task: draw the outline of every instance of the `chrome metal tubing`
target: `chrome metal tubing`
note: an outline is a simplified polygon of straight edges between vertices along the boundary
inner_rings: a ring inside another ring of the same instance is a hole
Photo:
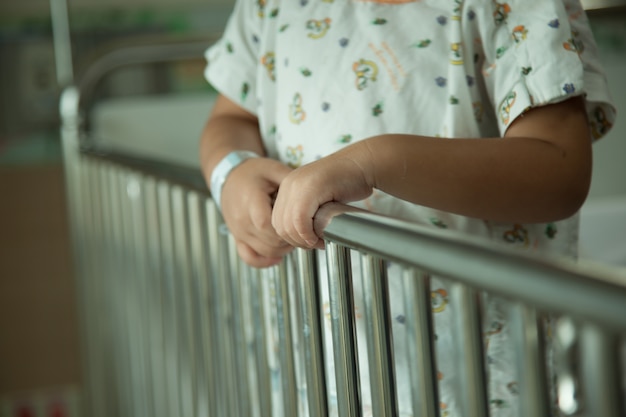
[[[442,276],[491,293],[520,301],[547,311],[568,314],[574,317],[599,323],[619,331],[626,331],[626,275],[610,268],[581,260],[576,261],[534,256],[481,239],[473,239],[459,233],[424,228],[417,225],[368,213],[352,213],[335,217],[325,229],[324,235],[334,243],[427,271],[433,276]]]
[[[162,300],[163,293],[162,286],[161,258],[160,254],[161,238],[160,232],[156,181],[151,177],[143,177],[143,200],[145,223],[144,243],[147,250],[147,268],[146,272],[148,301],[149,337],[149,351],[152,381],[152,389],[153,411],[155,417],[168,417],[168,408],[166,368],[165,336],[163,327],[164,319]]]
[[[87,131],[96,86],[114,69],[130,65],[200,58],[210,41],[119,49],[98,61],[80,78],[79,87],[64,89],[61,102],[63,146],[69,207],[85,352],[87,414],[96,417],[187,416],[298,415],[299,395],[305,395],[311,417],[329,413],[324,374],[325,365],[320,294],[314,259],[298,251],[298,264],[284,263],[274,281],[278,305],[267,305],[265,273],[243,266],[230,245],[221,216],[211,200],[200,172],[95,148],[93,138]],[[524,415],[546,415],[549,388],[545,375],[543,331],[539,314],[557,313],[581,325],[580,336],[583,374],[579,410],[592,416],[622,416],[617,341],[626,333],[626,277],[623,272],[586,263],[541,258],[447,231],[438,231],[370,214],[344,214],[332,219],[325,232],[338,410],[341,417],[361,416],[361,398],[349,248],[365,253],[371,278],[365,282],[369,333],[374,408],[378,414],[394,414],[393,359],[385,280],[381,260],[407,266],[403,278],[409,364],[414,415],[430,417],[439,415],[429,276],[450,278],[457,316],[463,397],[462,406],[469,416],[488,415],[481,330],[477,296],[479,290],[514,301],[511,326],[519,342],[520,392]],[[277,315],[279,355],[282,391],[272,385],[272,372],[279,371],[267,344],[275,329],[265,321],[270,314]],[[624,0],[589,1],[584,5],[621,6]],[[56,39],[67,35],[56,28]]]
[[[323,330],[323,313],[316,251],[312,250],[297,249],[296,253],[299,275],[297,279],[297,292],[299,299],[300,313],[302,321],[300,338],[304,357],[303,366],[306,380],[308,411],[310,417],[323,417],[328,415],[328,403],[326,387]]]
[[[101,192],[101,198],[100,203],[102,207],[103,220],[103,226],[101,230],[104,243],[103,251],[103,258],[107,260],[100,273],[92,275],[86,274],[84,280],[100,280],[101,284],[100,301],[103,316],[98,320],[103,324],[104,338],[102,348],[105,359],[102,364],[105,368],[106,375],[105,379],[109,385],[106,395],[104,410],[122,416],[122,396],[119,391],[125,387],[117,385],[120,381],[120,371],[116,365],[118,357],[119,346],[111,341],[117,339],[116,319],[118,312],[114,304],[116,297],[118,260],[116,256],[117,243],[115,239],[114,228],[115,222],[111,183],[111,168],[103,164],[94,164],[93,168],[97,169],[99,180],[98,185]],[[83,160],[86,174],[89,165],[86,157]],[[104,285],[105,280],[109,281],[109,285]]]
[[[618,353],[619,345],[617,336],[596,325],[584,322],[581,330],[582,370],[582,377],[585,402],[582,409],[590,416],[617,417],[622,416],[626,413],[623,402],[620,377],[622,370]]]
[[[230,274],[228,281],[230,288],[232,311],[232,327],[229,331],[232,333],[237,386],[239,415],[252,416],[252,407],[250,401],[250,383],[248,367],[248,344],[246,334],[246,326],[243,295],[246,290],[247,282],[244,276],[245,267],[243,267],[237,253],[234,238],[231,236],[229,240],[229,254]]]
[[[85,315],[85,321],[87,368],[87,386],[91,391],[87,399],[92,407],[99,407],[103,410],[112,405],[107,400],[107,391],[111,391],[111,380],[106,380],[111,368],[107,369],[106,363],[101,358],[103,347],[107,345],[107,323],[104,319],[106,312],[106,299],[104,295],[110,289],[104,284],[106,280],[105,271],[107,265],[98,254],[103,252],[105,242],[94,238],[98,236],[102,236],[106,221],[103,217],[103,209],[100,194],[93,192],[98,189],[98,166],[81,164],[77,162],[81,166],[80,187],[79,193],[82,197],[82,203],[87,209],[82,211],[80,219],[80,235],[82,240],[88,243],[81,248],[83,262],[79,271],[91,279],[83,281],[83,306],[82,310]]]
[[[550,400],[546,370],[547,359],[545,350],[544,329],[544,324],[541,318],[533,308],[517,303],[511,309],[510,325],[514,341],[514,345],[517,349],[516,354],[520,396],[526,400],[520,402],[520,416],[527,417],[550,415]]]
[[[362,271],[362,282],[364,297],[364,303],[369,371],[370,375],[370,390],[372,398],[372,405],[373,415],[382,416],[394,416],[398,414],[394,359],[393,350],[392,325],[389,303],[388,282],[385,263],[379,258],[369,255],[361,255]]]
[[[287,262],[286,259],[274,268],[276,272],[274,275],[275,281],[277,316],[277,321],[279,340],[279,348],[280,372],[282,384],[283,410],[284,415],[291,416],[298,416],[298,407],[297,384],[295,370],[293,342],[291,323],[292,325],[289,285],[289,276],[287,268]]]
[[[170,201],[172,213],[173,235],[174,282],[173,286],[176,309],[178,336],[179,383],[178,387],[183,415],[195,415],[196,394],[195,377],[196,365],[194,361],[192,320],[191,305],[191,275],[189,255],[189,235],[188,214],[186,200],[186,190],[175,184],[170,190]]]
[[[406,313],[406,329],[407,335],[406,346],[408,358],[411,387],[411,396],[414,416],[433,417],[439,416],[439,403],[436,360],[435,356],[432,306],[429,276],[414,269],[404,268],[402,279],[404,295],[404,305]]]
[[[161,235],[160,247],[162,275],[162,304],[164,320],[163,324],[165,340],[164,344],[167,385],[168,411],[171,415],[178,415],[182,413],[182,405],[179,389],[180,367],[178,350],[179,346],[178,342],[180,330],[178,329],[177,310],[175,292],[176,279],[175,274],[175,262],[173,258],[174,250],[173,244],[174,240],[170,195],[170,184],[163,182],[158,182],[157,187],[159,222]]]
[[[206,254],[209,253],[206,219],[204,209],[206,198],[195,192],[187,192],[187,204],[189,223],[189,234],[191,265],[191,296],[194,342],[196,398],[195,410],[197,416],[209,416],[218,414],[215,409],[216,399],[214,382],[209,364],[210,359],[215,358],[216,353],[211,342],[211,336],[213,332],[213,324],[210,318],[210,311],[209,307],[212,299],[210,292],[209,277]]]
[[[215,356],[210,359],[211,374],[215,387],[216,403],[215,407],[217,416],[230,415],[231,405],[232,372],[230,366],[230,347],[226,333],[228,329],[225,309],[227,300],[223,299],[223,282],[228,274],[226,237],[222,232],[223,223],[219,212],[212,200],[207,200],[204,206],[208,224],[207,228],[209,249],[211,249],[208,255],[209,263],[210,281],[208,285],[211,294],[210,303],[210,310],[213,332],[211,339]]]
[[[135,402],[132,398],[139,397],[137,384],[139,383],[135,370],[132,365],[131,348],[131,340],[132,334],[129,328],[128,317],[131,313],[129,303],[132,302],[126,289],[128,273],[128,255],[125,250],[128,245],[125,241],[123,193],[123,173],[119,170],[109,170],[109,180],[112,208],[113,241],[115,246],[113,252],[113,261],[115,272],[112,276],[112,284],[114,285],[113,296],[110,300],[112,304],[112,308],[114,315],[114,334],[118,334],[117,355],[116,359],[119,372],[118,379],[119,383],[118,388],[122,416],[129,415],[141,415],[140,401]]]
[[[358,357],[352,286],[352,278],[350,260],[348,249],[330,241],[326,241],[326,245],[331,322],[333,342],[338,413],[339,417],[358,417],[362,415]]]
[[[482,340],[482,323],[479,310],[478,293],[462,284],[453,283],[450,290],[450,303],[455,305],[454,314],[456,357],[459,374],[460,408],[463,415],[469,417],[481,417],[488,416],[487,387],[485,369],[484,352]]]
[[[139,385],[142,415],[154,415],[152,394],[153,390],[153,380],[150,364],[150,355],[148,343],[150,339],[148,322],[149,318],[147,304],[148,287],[147,282],[147,260],[145,236],[145,220],[143,203],[144,199],[141,175],[128,171],[125,176],[125,196],[128,224],[126,228],[128,234],[127,243],[130,248],[131,262],[131,276],[128,277],[129,285],[132,289],[132,298],[136,301],[132,304],[133,314],[131,318],[134,353],[133,365],[137,368],[138,378],[143,382]]]
[[[266,310],[264,288],[260,271],[254,270],[251,275],[250,283],[251,295],[251,299],[252,323],[254,331],[254,340],[256,383],[258,403],[259,408],[258,411],[260,417],[272,417],[271,388],[271,379],[268,361],[267,342],[267,333],[265,311]]]
[[[240,415],[239,400],[237,395],[238,383],[236,379],[237,373],[235,337],[234,330],[234,310],[230,278],[231,273],[229,242],[229,236],[218,229],[218,243],[219,247],[217,252],[219,259],[217,264],[221,273],[215,278],[218,286],[218,309],[219,319],[218,336],[221,340],[220,351],[223,390],[222,390],[226,403],[225,402],[226,415]]]

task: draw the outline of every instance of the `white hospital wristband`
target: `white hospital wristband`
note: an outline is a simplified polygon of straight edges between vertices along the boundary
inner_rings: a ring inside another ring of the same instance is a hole
[[[250,151],[232,151],[223,158],[212,171],[210,183],[212,197],[218,208],[221,210],[221,196],[222,188],[227,178],[231,171],[246,160],[252,158],[260,157],[260,155]]]

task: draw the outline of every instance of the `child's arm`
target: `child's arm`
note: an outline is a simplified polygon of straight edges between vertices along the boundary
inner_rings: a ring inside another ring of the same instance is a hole
[[[238,253],[244,261],[253,266],[264,267],[278,263],[284,255],[293,248],[280,238],[279,238],[271,224],[272,199],[281,181],[292,170],[280,162],[266,158],[254,158],[246,160],[231,171],[223,186],[221,194],[221,206],[224,219],[236,241]],[[225,97],[219,96],[202,134],[200,144],[200,155],[202,169],[208,185],[213,170],[228,153],[235,150],[246,150],[265,155],[259,132],[258,122],[255,116],[249,113]]]
[[[294,246],[307,247],[320,247],[321,243],[313,230],[312,220],[320,205],[330,201],[348,202],[365,198],[376,188],[405,200],[442,210],[467,216],[495,221],[529,223],[553,221],[571,216],[580,208],[588,192],[591,174],[591,141],[582,98],[574,98],[563,102],[532,109],[517,119],[508,129],[504,138],[480,139],[447,139],[408,135],[381,135],[358,142],[316,162],[301,167],[294,171],[282,182],[274,208],[272,222],[279,235]]]

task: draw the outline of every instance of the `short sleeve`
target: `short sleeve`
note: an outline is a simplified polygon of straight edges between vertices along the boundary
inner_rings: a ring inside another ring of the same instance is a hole
[[[483,74],[487,91],[494,106],[501,135],[515,119],[530,108],[562,101],[574,96],[584,95],[593,139],[603,137],[613,124],[615,114],[606,79],[599,62],[596,45],[584,11],[577,0],[508,0],[503,2],[491,1],[478,1],[488,12],[482,14],[482,21],[479,29],[484,57]]]
[[[256,80],[257,68],[259,57],[260,43],[263,19],[263,10],[252,0],[237,0],[234,8],[221,38],[205,52],[207,62],[205,77],[218,91],[253,114],[257,113]]]

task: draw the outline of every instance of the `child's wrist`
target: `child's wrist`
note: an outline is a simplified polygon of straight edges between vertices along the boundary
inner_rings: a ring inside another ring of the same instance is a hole
[[[221,211],[221,195],[223,186],[228,176],[232,170],[248,159],[261,157],[257,154],[255,152],[243,150],[236,150],[238,151],[233,151],[226,155],[215,167],[212,172],[210,182],[210,187],[212,198],[217,206]]]

